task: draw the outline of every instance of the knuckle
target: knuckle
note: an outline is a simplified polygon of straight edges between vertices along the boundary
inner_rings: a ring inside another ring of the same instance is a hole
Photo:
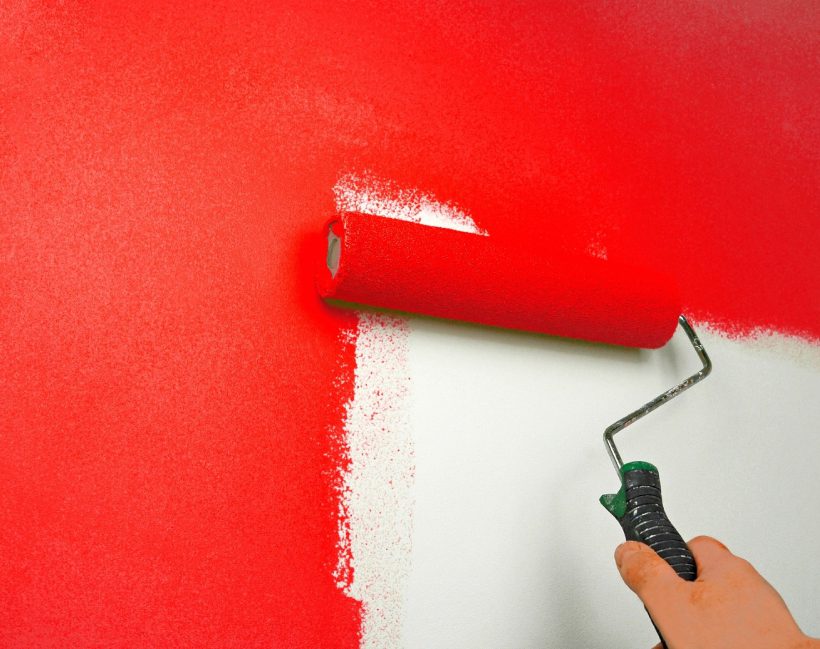
[[[757,574],[757,571],[751,563],[747,560],[740,557],[735,556],[733,559],[733,567],[737,572],[747,574]]]
[[[711,546],[728,552],[728,548],[721,542],[710,536],[704,535],[700,535],[689,541],[689,546],[702,547],[706,547]]]

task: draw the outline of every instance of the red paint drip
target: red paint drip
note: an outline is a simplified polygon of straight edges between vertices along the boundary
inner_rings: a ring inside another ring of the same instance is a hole
[[[359,607],[333,585],[337,530],[333,477],[344,453],[332,439],[351,387],[335,388],[339,362],[352,363],[352,350],[338,342],[349,317],[323,307],[314,293],[303,240],[333,209],[331,188],[341,172],[364,169],[462,205],[492,237],[523,246],[536,232],[570,251],[594,250],[616,261],[633,260],[677,274],[686,312],[741,333],[759,326],[819,338],[819,200],[817,3],[754,7],[744,4],[612,6],[569,3],[551,7],[413,2],[384,12],[382,5],[214,2],[194,10],[136,2],[120,8],[27,3],[0,10],[0,214],[0,285],[4,361],[0,367],[0,517],[0,644],[28,645],[354,647],[358,642]]]

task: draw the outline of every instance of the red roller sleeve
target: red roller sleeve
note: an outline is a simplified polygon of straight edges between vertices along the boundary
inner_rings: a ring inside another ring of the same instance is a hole
[[[327,254],[322,256],[316,283],[321,296],[330,299],[481,324],[634,347],[655,348],[664,345],[674,333],[681,307],[675,282],[666,275],[592,257],[553,252],[538,254],[505,246],[487,236],[346,211],[330,220],[326,226],[329,239]]]

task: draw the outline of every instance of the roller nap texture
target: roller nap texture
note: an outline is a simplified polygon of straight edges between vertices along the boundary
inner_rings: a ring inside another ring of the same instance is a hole
[[[666,343],[674,332],[681,307],[676,285],[671,276],[586,255],[574,255],[556,250],[554,245],[541,255],[536,247],[522,248],[502,244],[486,236],[347,211],[337,215],[327,223],[328,247],[323,250],[317,273],[317,289],[323,298],[376,307],[506,328],[633,347],[656,348]]]

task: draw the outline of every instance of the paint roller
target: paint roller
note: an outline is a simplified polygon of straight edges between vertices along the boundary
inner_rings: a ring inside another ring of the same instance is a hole
[[[605,448],[619,475],[620,490],[600,497],[601,504],[619,521],[627,540],[641,541],[653,548],[684,580],[695,580],[696,568],[693,556],[667,516],[663,505],[658,468],[646,461],[623,462],[613,438],[620,431],[709,375],[711,362],[696,334],[683,315],[674,279],[663,273],[599,258],[568,253],[547,245],[540,251],[534,246],[525,249],[478,234],[354,212],[341,212],[325,224],[326,249],[318,260],[316,282],[319,295],[329,300],[486,325],[631,347],[658,348],[669,341],[678,325],[683,329],[702,364],[701,370],[608,427],[604,433]]]

